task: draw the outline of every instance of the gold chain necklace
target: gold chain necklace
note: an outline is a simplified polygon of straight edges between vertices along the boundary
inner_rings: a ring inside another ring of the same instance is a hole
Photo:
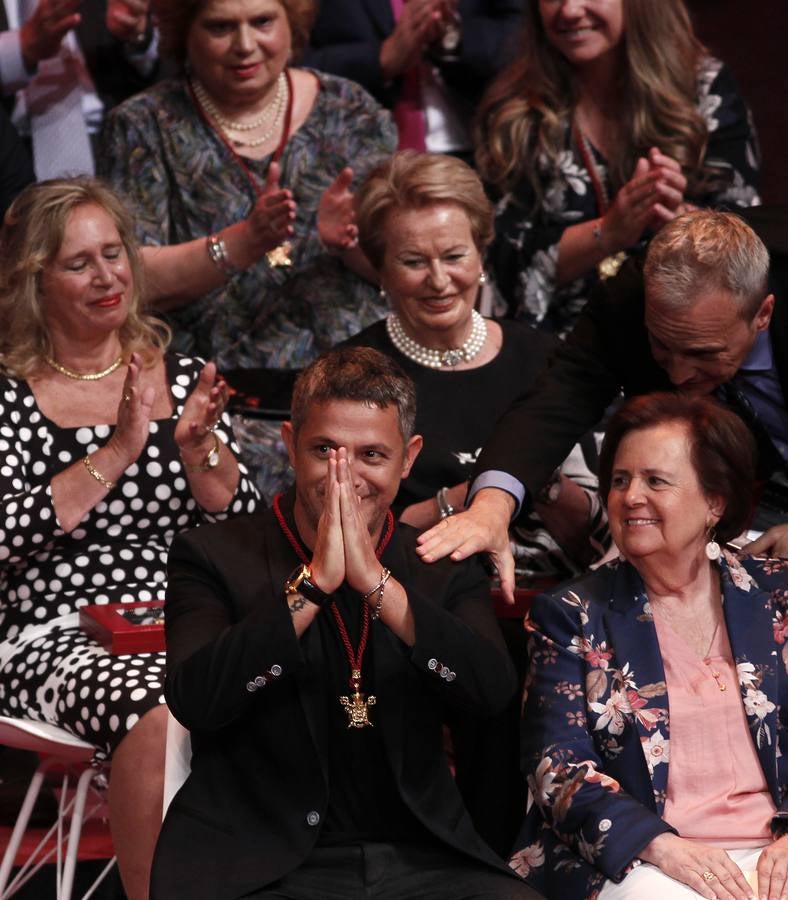
[[[60,373],[74,380],[87,381],[97,381],[111,374],[119,368],[123,360],[122,356],[118,356],[108,367],[100,371],[91,373],[84,374],[76,372],[60,364],[50,357],[46,355],[45,360],[48,365]]]

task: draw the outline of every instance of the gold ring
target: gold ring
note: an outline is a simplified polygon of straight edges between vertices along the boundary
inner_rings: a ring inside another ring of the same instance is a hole
[[[716,879],[718,877],[712,872],[707,870],[701,873],[701,877],[708,883]]]

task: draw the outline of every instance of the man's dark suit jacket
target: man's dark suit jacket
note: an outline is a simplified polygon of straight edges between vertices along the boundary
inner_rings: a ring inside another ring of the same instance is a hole
[[[477,462],[474,477],[487,470],[500,470],[518,478],[534,496],[575,444],[590,429],[595,426],[621,390],[628,396],[673,388],[667,376],[652,358],[644,317],[642,258],[629,260],[615,279],[601,283],[582,313],[577,324],[530,389],[520,397],[498,423]],[[735,211],[750,224],[766,245],[771,255],[770,286],[776,300],[770,328],[775,364],[784,397],[788,399],[788,207],[755,207]],[[736,408],[751,428],[759,448],[759,474],[765,478],[782,463],[763,429]]]
[[[270,510],[195,530],[175,538],[170,553],[166,608],[167,660],[167,701],[174,715],[192,732],[192,774],[170,805],[159,839],[152,876],[152,900],[219,900],[242,897],[299,867],[314,847],[328,803],[326,740],[328,732],[320,637],[314,624],[297,640],[282,587],[298,560]],[[380,560],[407,589],[416,625],[417,643],[409,649],[381,623],[371,625],[375,681],[364,685],[378,700],[370,714],[385,743],[389,765],[406,806],[435,837],[470,857],[517,878],[476,834],[450,773],[442,746],[443,705],[489,714],[501,711],[516,688],[515,674],[490,605],[488,579],[478,561],[424,565],[414,552],[416,530],[400,525]],[[454,679],[439,676],[441,665],[455,673]]]
[[[390,0],[323,0],[310,37],[311,44],[301,62],[306,65],[357,81],[385,105],[391,107],[396,99],[400,83],[385,84],[379,62],[380,46],[394,29],[394,19]],[[481,94],[485,85],[514,55],[523,15],[524,0],[459,0],[458,8],[462,18],[462,40],[456,61],[440,64],[441,71],[448,84],[475,102]]]

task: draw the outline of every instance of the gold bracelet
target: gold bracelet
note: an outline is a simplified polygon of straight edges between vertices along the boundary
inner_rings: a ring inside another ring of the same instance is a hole
[[[102,485],[109,490],[114,489],[115,483],[105,478],[95,467],[89,455],[83,458],[83,464],[91,476]]]

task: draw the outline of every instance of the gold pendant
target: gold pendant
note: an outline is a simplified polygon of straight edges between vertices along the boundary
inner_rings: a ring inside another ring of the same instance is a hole
[[[351,697],[341,695],[339,699],[348,716],[348,728],[362,728],[366,726],[374,727],[373,723],[369,720],[369,707],[376,705],[376,698],[373,694],[366,698],[357,688]]]
[[[273,268],[280,267],[288,267],[292,266],[292,260],[290,256],[291,245],[290,241],[286,241],[265,254],[269,266]]]

